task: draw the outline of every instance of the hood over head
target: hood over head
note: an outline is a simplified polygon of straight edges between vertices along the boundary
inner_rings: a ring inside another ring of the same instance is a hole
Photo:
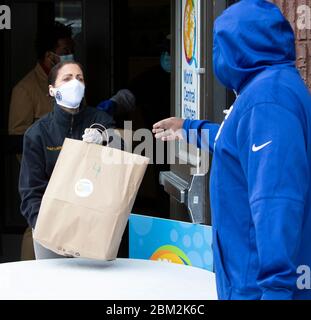
[[[214,71],[220,82],[228,88],[239,92],[250,79],[260,72],[271,66],[288,64],[295,65],[296,56],[295,49],[295,39],[293,31],[289,23],[282,14],[276,5],[264,0],[242,0],[235,4],[229,7],[221,16],[216,19],[214,26],[214,38],[213,57]]]

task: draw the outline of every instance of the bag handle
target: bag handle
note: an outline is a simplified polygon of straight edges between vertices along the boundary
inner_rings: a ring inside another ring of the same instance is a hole
[[[98,126],[104,129],[96,128],[94,129],[97,129],[102,135],[104,140],[104,137],[105,139],[104,135],[106,136],[106,140],[107,144],[106,146],[109,146],[109,136],[107,128],[103,125],[99,123],[94,123],[89,127],[91,128],[95,126]]]

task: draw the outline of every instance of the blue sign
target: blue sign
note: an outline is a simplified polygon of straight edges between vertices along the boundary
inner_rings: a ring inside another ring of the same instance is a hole
[[[176,263],[202,268],[213,272],[212,236],[212,230],[211,226],[201,225],[195,224],[140,215],[132,214],[129,220],[129,258],[146,259]]]

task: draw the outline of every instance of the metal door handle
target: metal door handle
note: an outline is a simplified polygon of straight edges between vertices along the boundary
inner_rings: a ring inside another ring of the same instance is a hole
[[[166,171],[164,172],[160,172],[159,179],[160,184],[164,186],[164,190],[177,201],[186,205],[193,223],[205,223],[205,214],[204,210],[205,204],[205,189],[204,185],[205,181],[205,175],[193,175],[192,178],[191,183],[189,183],[178,176],[174,173],[170,171]]]

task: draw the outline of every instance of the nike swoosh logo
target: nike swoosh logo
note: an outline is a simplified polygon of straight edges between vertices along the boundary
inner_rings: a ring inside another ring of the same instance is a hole
[[[252,150],[253,152],[257,152],[267,146],[273,142],[271,141],[268,142],[262,145],[258,146],[257,146],[254,144],[253,143]]]

